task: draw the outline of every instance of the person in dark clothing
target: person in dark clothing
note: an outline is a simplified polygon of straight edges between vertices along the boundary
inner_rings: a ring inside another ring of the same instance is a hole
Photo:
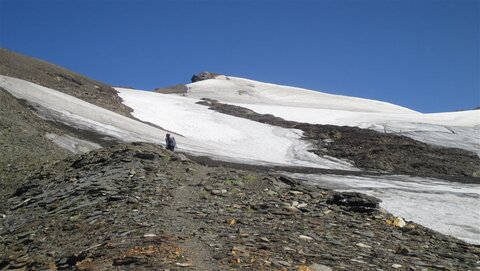
[[[167,132],[165,140],[166,142],[166,149],[173,151],[174,151],[175,147],[176,147],[176,143],[175,138],[168,133]]]

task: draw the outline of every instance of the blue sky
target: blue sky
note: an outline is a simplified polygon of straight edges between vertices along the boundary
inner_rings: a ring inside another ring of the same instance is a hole
[[[192,74],[205,70],[267,82],[296,86],[332,93],[387,101],[423,112],[439,112],[473,108],[480,105],[480,1],[292,1],[88,1],[48,1],[0,0],[0,46],[24,54],[51,62],[112,85],[149,89],[181,83],[188,83]]]

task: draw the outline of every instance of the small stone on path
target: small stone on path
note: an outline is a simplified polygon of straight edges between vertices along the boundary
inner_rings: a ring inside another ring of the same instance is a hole
[[[303,240],[309,241],[313,240],[313,238],[309,236],[303,235],[299,235],[299,238]]]
[[[320,264],[315,263],[308,266],[309,270],[314,271],[333,271],[333,269],[327,266]]]
[[[361,243],[356,243],[356,246],[363,248],[371,248],[371,246]]]

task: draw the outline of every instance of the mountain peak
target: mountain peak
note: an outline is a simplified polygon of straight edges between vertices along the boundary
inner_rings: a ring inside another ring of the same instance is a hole
[[[204,71],[193,75],[191,79],[191,81],[192,83],[200,81],[209,79],[213,79],[220,75],[220,74],[210,72],[206,71]]]

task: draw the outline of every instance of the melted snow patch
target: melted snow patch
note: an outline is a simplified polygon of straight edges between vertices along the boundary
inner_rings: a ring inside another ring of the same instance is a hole
[[[88,152],[102,147],[101,145],[88,141],[79,139],[69,135],[59,135],[52,133],[48,133],[47,132],[46,137],[59,146],[71,152],[76,154],[80,154]]]
[[[480,199],[480,185],[474,184],[466,184],[444,181],[439,179],[429,178],[412,177],[401,175],[377,176],[350,176],[294,174],[292,176],[323,187],[345,191],[358,191],[378,198],[382,200],[381,206],[392,213],[438,231],[444,234],[450,235],[474,244],[480,244],[480,210],[478,206]]]

